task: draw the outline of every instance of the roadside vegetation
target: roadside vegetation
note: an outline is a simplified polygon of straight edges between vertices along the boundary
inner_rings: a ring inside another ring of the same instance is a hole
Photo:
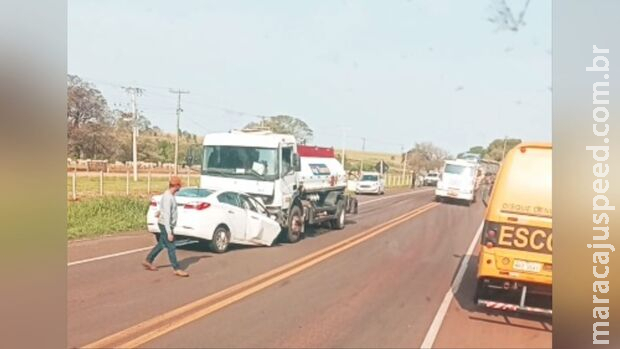
[[[128,197],[110,196],[96,198],[90,198],[82,201],[68,202],[67,211],[67,236],[69,240],[97,237],[122,232],[138,230],[145,228],[145,219],[149,201],[146,197],[132,196]]]

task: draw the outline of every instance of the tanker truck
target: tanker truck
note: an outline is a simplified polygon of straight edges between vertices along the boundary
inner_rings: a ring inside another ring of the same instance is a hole
[[[270,214],[282,227],[281,235],[287,242],[297,242],[308,226],[325,224],[334,229],[343,229],[345,225],[346,204],[349,199],[345,193],[347,177],[343,167],[337,159],[333,148],[310,146],[297,144],[295,137],[291,135],[274,133],[262,130],[237,130],[224,133],[206,134],[203,143],[204,147],[200,182],[200,188],[215,190],[228,190],[242,192],[252,196],[261,202]]]

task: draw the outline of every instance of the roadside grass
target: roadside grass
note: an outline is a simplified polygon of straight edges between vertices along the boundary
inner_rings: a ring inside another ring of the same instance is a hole
[[[345,150],[345,154],[348,164],[354,164],[354,166],[359,167],[361,161],[363,160],[365,168],[370,164],[374,165],[382,160],[387,163],[391,170],[397,170],[402,169],[401,154],[395,154],[375,152],[364,152],[356,150]],[[336,152],[339,154],[341,152]]]
[[[68,202],[67,213],[67,235],[69,240],[88,238],[141,229],[145,229],[146,224],[145,222],[149,201],[143,197],[129,197],[107,196],[106,197],[92,198],[86,199],[82,201]]]

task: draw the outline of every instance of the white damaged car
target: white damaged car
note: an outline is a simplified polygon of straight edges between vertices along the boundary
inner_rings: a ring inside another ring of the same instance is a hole
[[[274,218],[270,217],[263,204],[256,199],[243,193],[228,191],[214,191],[198,188],[183,188],[175,195],[178,206],[178,217],[174,235],[208,241],[210,247],[214,252],[221,253],[226,251],[230,244],[257,245],[271,246],[280,233],[281,229],[280,225]],[[148,231],[157,235],[160,233],[157,221],[161,195],[157,195],[152,197],[147,214],[147,223]]]

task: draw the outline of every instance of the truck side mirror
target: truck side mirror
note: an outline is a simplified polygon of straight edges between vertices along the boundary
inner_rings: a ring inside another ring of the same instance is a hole
[[[296,172],[300,172],[301,171],[301,167],[299,155],[297,153],[293,153],[293,157],[292,162],[293,162],[293,166]]]

